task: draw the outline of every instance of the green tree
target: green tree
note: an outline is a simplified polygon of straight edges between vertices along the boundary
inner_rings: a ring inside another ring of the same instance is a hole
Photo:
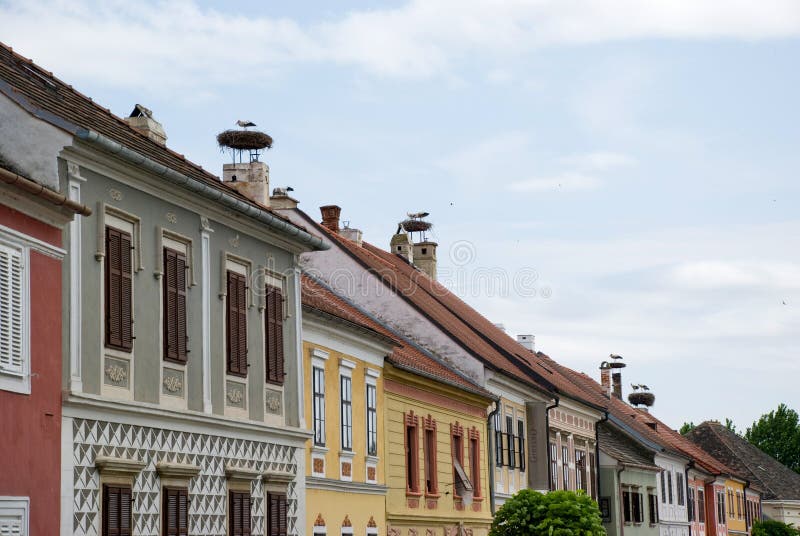
[[[774,520],[765,520],[763,521],[754,521],[752,529],[752,536],[800,536],[800,531],[799,531],[790,525]]]
[[[542,494],[530,489],[523,489],[502,505],[496,513],[489,536],[537,536],[541,535],[554,536],[605,536],[599,509],[596,503],[582,492],[558,491]]]
[[[796,472],[800,473],[800,426],[797,412],[781,403],[776,410],[764,415],[750,427],[746,431],[744,436],[749,442]]]
[[[725,426],[729,431],[733,432],[738,435],[740,435],[736,428],[735,424],[733,422],[730,418],[726,418],[725,421]]]
[[[684,435],[688,433],[693,430],[696,426],[693,422],[684,422],[684,423],[679,430],[680,435]]]

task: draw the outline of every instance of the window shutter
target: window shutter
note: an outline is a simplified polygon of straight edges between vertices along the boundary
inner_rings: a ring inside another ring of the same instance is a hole
[[[187,344],[188,340],[187,327],[187,281],[186,277],[187,271],[186,256],[182,253],[176,253],[176,276],[177,283],[176,302],[176,327],[177,351],[178,359],[182,362],[187,362]]]
[[[20,374],[24,373],[23,360],[23,308],[22,283],[23,277],[22,253],[18,250],[0,246],[0,368],[5,372]]]
[[[104,485],[103,490],[103,536],[131,536],[131,505],[132,497],[130,487],[112,486]]]
[[[178,505],[178,499],[177,490],[166,488],[164,491],[164,505],[162,513],[164,517],[164,534],[167,536],[178,536],[178,521],[177,517]]]
[[[283,338],[282,330],[283,326],[283,298],[281,289],[273,286],[268,286],[266,299],[267,303],[265,328],[266,346],[267,376],[265,381],[282,385],[284,381],[284,361]]]
[[[228,271],[227,276],[227,298],[228,302],[227,313],[228,372],[235,375],[246,376],[247,372],[247,302],[245,277],[237,273]]]
[[[133,335],[132,330],[132,286],[131,253],[132,242],[130,234],[110,227],[106,227],[105,285],[106,323],[106,345],[129,352],[132,348]]]
[[[183,363],[187,360],[186,295],[186,259],[184,254],[164,247],[164,355],[166,359]]]
[[[287,502],[285,494],[268,493],[268,532],[267,536],[286,536],[287,532]]]
[[[251,533],[251,526],[250,495],[246,492],[230,492],[230,509],[229,513],[230,525],[230,536],[249,536]]]
[[[188,536],[188,490],[182,489],[178,491],[178,536]]]

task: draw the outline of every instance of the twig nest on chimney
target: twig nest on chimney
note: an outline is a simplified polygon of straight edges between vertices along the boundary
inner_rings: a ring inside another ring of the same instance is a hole
[[[428,230],[433,226],[430,222],[414,219],[409,219],[401,222],[400,224],[403,229],[407,232],[423,232]]]
[[[653,405],[655,401],[655,397],[653,393],[649,392],[633,392],[628,395],[628,399],[631,404],[636,406],[643,405],[649,407]]]
[[[272,147],[273,139],[267,134],[259,131],[241,130],[227,130],[217,135],[217,141],[221,149],[228,148],[238,150],[258,150]]]

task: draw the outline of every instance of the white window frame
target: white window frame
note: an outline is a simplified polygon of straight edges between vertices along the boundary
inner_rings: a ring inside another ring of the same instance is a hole
[[[20,523],[20,536],[27,536],[30,534],[29,530],[30,508],[30,501],[29,497],[0,496],[0,527],[2,527],[2,523],[5,517],[12,519],[18,518]]]
[[[21,267],[20,291],[21,321],[21,368],[17,370],[6,370],[0,369],[0,389],[21,394],[31,394],[31,388],[30,323],[30,249],[27,245],[17,241],[5,239],[5,237],[0,237],[0,247],[19,255]]]

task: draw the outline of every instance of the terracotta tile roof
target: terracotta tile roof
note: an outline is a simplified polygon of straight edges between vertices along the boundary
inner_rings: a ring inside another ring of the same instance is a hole
[[[391,340],[396,346],[386,359],[391,363],[411,371],[415,371],[429,377],[439,379],[451,385],[494,399],[494,395],[470,380],[436,360],[433,356],[427,354],[368,314],[345,298],[333,292],[329,287],[305,274],[302,277],[302,300],[304,305],[350,322]]]
[[[598,445],[601,450],[610,456],[623,463],[636,467],[648,470],[659,471],[659,467],[655,465],[653,454],[642,447],[632,439],[628,438],[623,432],[606,423],[602,423],[597,427],[598,435]]]
[[[704,422],[687,434],[687,438],[707,452],[744,476],[754,485],[763,491],[765,500],[800,500],[800,475],[779,462],[718,422]]]
[[[96,132],[168,168],[205,183],[248,204],[270,212],[276,217],[286,220],[283,216],[251,200],[234,189],[224,184],[218,177],[166,147],[159,144],[133,129],[122,119],[65,83],[31,61],[14,52],[6,45],[0,42],[0,92],[19,103],[34,115],[74,134],[82,129]]]

